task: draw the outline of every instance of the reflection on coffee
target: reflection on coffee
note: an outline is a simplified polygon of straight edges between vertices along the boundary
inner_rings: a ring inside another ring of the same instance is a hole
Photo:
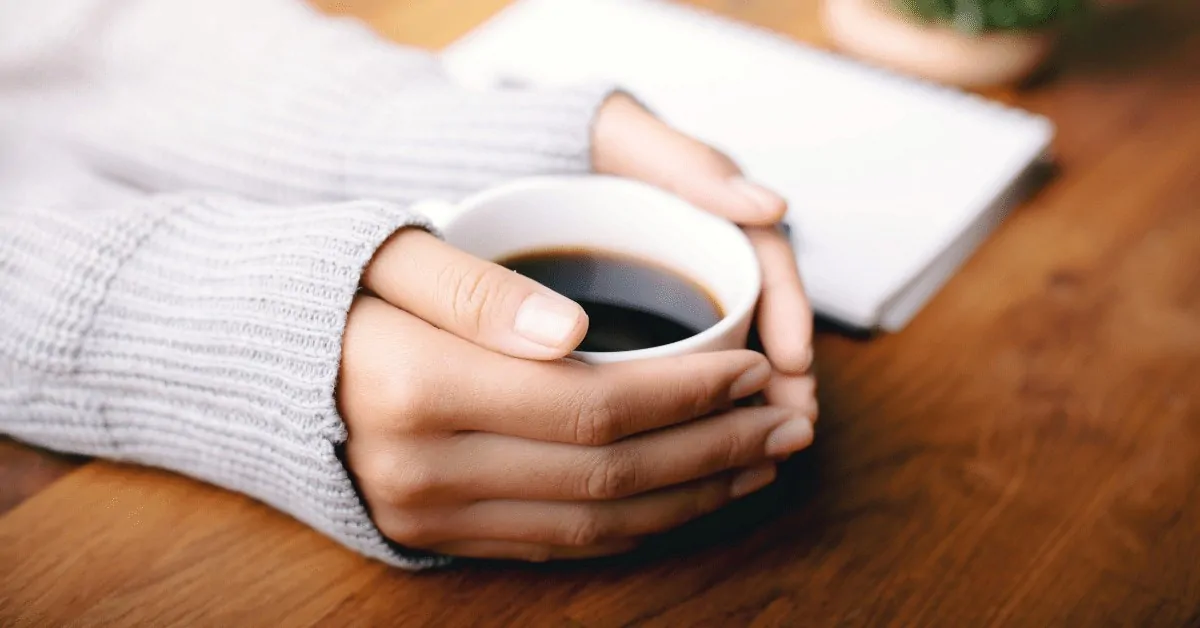
[[[687,277],[647,261],[611,252],[581,249],[555,249],[526,252],[500,260],[500,264],[534,280],[579,303],[590,317],[589,329],[578,350],[590,352],[610,352],[636,350],[660,346],[687,339],[716,324],[724,315],[720,306],[707,290]]]

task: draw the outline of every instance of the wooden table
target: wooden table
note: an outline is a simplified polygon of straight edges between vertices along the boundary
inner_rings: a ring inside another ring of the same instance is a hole
[[[0,560],[0,625],[114,624],[121,625],[627,625],[1200,626],[1200,100],[1200,2],[1168,0],[1093,26],[1066,44],[1059,72],[1025,92],[990,94],[1049,116],[1058,124],[1059,174],[1013,216],[907,330],[867,341],[825,331],[818,340],[823,417],[816,446],[790,464],[780,485],[721,517],[690,528],[664,550],[598,564],[536,566],[470,565],[416,576],[367,561],[253,501],[159,471],[63,458],[7,442],[0,447]],[[398,0],[326,1],[327,7],[362,14],[387,35],[412,43],[441,46],[502,6],[499,0]],[[710,0],[697,3],[820,44],[813,0]]]

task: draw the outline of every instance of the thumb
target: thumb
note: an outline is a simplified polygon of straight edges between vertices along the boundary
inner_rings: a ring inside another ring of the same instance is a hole
[[[582,340],[588,327],[588,316],[578,304],[534,281],[494,263],[472,256],[419,229],[406,229],[397,233],[379,249],[363,274],[362,285],[385,301],[437,327],[482,347],[514,357],[545,360],[561,358],[573,351]]]
[[[744,225],[771,225],[781,220],[786,210],[786,202],[777,194],[743,178],[740,169],[730,158],[711,147],[668,126],[626,94],[616,94],[607,100],[598,113],[593,132],[593,165],[596,172],[636,179],[669,191],[705,210]]]

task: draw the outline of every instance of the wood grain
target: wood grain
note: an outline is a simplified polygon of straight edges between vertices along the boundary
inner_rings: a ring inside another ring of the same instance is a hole
[[[53,454],[28,447],[0,435],[0,516],[26,499],[40,491],[85,462],[84,459]]]
[[[0,518],[0,625],[240,625],[891,626],[1200,626],[1200,145],[1200,5],[1192,0],[1166,0],[1098,20],[1067,41],[1049,76],[1025,90],[988,95],[1049,115],[1058,126],[1058,175],[1014,215],[903,333],[864,340],[823,332],[818,341],[823,416],[816,446],[790,463],[782,484],[729,512],[671,536],[660,551],[599,563],[540,566],[472,564],[437,573],[408,575],[356,557],[299,524],[252,501],[161,472],[95,462],[67,476]],[[503,6],[503,0],[387,0],[325,1],[324,9],[364,16],[391,38],[430,47],[440,47]],[[694,3],[820,44],[814,1],[708,0]],[[13,458],[14,447],[4,446],[0,461]]]

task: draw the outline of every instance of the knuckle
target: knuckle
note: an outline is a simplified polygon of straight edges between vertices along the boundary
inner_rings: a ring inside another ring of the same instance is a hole
[[[748,441],[738,431],[731,429],[718,437],[712,446],[709,461],[712,469],[728,469],[738,466],[743,460],[744,454],[748,449]]]
[[[660,388],[661,401],[674,420],[685,420],[704,416],[709,414],[724,403],[723,385],[712,374],[698,377],[693,374],[687,377],[681,376],[673,381],[668,382]]]
[[[369,495],[372,501],[392,507],[403,507],[429,503],[443,484],[437,468],[408,447],[401,446],[384,452],[371,452],[353,459],[352,472],[365,494]]]
[[[415,373],[395,372],[384,378],[379,395],[387,420],[402,429],[416,426],[423,423],[425,413],[428,408],[426,386],[422,377]]]
[[[581,547],[596,545],[606,538],[610,528],[595,510],[586,510],[577,519],[566,527],[563,536],[564,544],[572,546]]]
[[[597,460],[591,467],[585,483],[584,494],[593,500],[607,500],[620,498],[636,493],[639,483],[638,467],[634,458],[619,450],[611,449],[598,456]]]
[[[618,398],[603,386],[581,396],[581,400],[576,405],[577,409],[574,417],[573,434],[574,442],[585,445],[598,446],[610,444],[622,435],[620,420],[621,414]]]
[[[398,506],[411,506],[425,504],[430,501],[441,485],[436,469],[428,463],[415,461],[409,461],[402,470],[394,474],[388,483],[389,503]]]
[[[387,480],[391,473],[391,463],[389,457],[370,450],[361,454],[357,453],[358,447],[354,449],[348,449],[347,464],[350,472],[361,486],[363,491],[382,500],[389,492]]]
[[[717,407],[727,401],[728,386],[723,382],[724,378],[708,377],[697,377],[687,379],[680,384],[679,394],[691,403],[690,410],[692,417],[702,416],[710,413]]]
[[[385,516],[378,519],[377,524],[381,532],[390,539],[402,545],[416,548],[428,546],[436,541],[433,535],[435,526],[428,518],[416,512],[404,511],[394,511]]]
[[[729,494],[729,485],[727,481],[713,481],[704,486],[699,488],[676,503],[673,508],[663,513],[661,518],[655,526],[657,532],[668,530],[682,525],[718,510],[730,501]]]
[[[460,267],[446,266],[440,272],[439,283],[450,297],[451,310],[450,315],[454,323],[462,329],[470,333],[476,332],[482,328],[486,316],[485,312],[489,304],[501,298],[504,284],[504,277],[497,273],[495,268],[485,265],[465,269]]]

